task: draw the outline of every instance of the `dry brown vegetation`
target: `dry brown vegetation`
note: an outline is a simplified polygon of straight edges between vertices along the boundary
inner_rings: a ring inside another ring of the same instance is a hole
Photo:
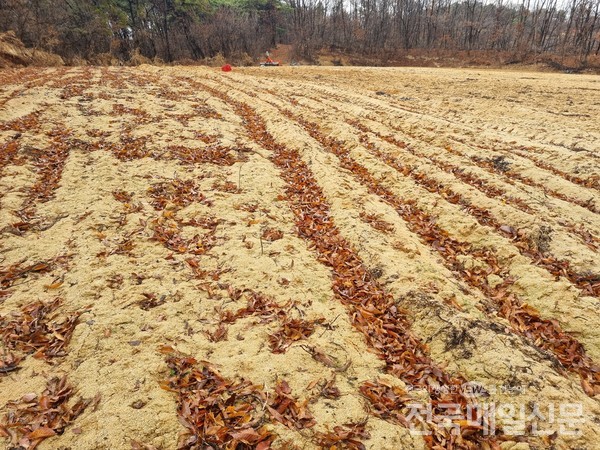
[[[596,77],[468,70],[304,68],[246,69],[226,74],[207,68],[142,68],[23,69],[0,72],[0,431],[9,448],[204,449],[455,449],[594,448],[599,440],[600,390],[600,178],[599,149],[600,83]],[[560,407],[567,404],[581,405],[582,413],[574,435],[559,429]],[[511,414],[478,418],[472,413],[490,404],[517,406]],[[519,433],[513,426],[522,405],[527,416]],[[431,410],[415,415],[415,404]]]

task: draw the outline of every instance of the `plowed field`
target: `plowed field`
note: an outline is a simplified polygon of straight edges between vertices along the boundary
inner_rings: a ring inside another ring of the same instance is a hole
[[[235,69],[230,74],[207,68],[144,67],[29,69],[0,72],[0,431],[8,448],[75,449],[456,449],[600,449],[600,78],[592,76],[465,70],[282,67]]]

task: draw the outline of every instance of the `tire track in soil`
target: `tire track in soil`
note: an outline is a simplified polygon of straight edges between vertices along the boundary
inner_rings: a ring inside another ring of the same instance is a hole
[[[414,206],[411,202],[407,203],[401,200],[383,186],[362,166],[352,159],[342,143],[323,134],[317,124],[309,122],[287,110],[272,104],[283,115],[296,122],[325,149],[339,157],[341,167],[350,171],[363,186],[392,206],[411,229],[442,256],[449,269],[461,274],[461,278],[471,286],[479,290],[498,308],[497,312],[510,322],[513,331],[527,338],[532,345],[551,351],[566,369],[580,376],[582,389],[591,397],[600,393],[600,367],[587,355],[583,345],[564,331],[556,321],[541,318],[538,312],[524,303],[514,294],[508,292],[508,288],[514,281],[506,273],[506,269],[501,266],[492,250],[473,250],[469,244],[452,239],[445,230],[440,229],[428,215]],[[462,267],[456,258],[459,255],[470,255],[486,262],[488,268],[468,271]],[[489,286],[486,277],[490,272],[501,277],[504,282],[495,286]]]
[[[299,153],[276,142],[268,131],[262,118],[249,106],[233,99],[226,94],[200,82],[193,83],[231,105],[244,120],[244,125],[249,135],[255,142],[273,153],[271,160],[281,171],[281,175],[286,184],[287,199],[295,216],[299,235],[312,243],[320,261],[332,270],[334,295],[347,307],[354,326],[362,332],[370,346],[378,351],[385,360],[389,372],[415,386],[430,388],[441,385],[458,387],[464,383],[464,379],[450,376],[432,362],[425,345],[409,331],[410,325],[407,317],[396,307],[393,297],[383,289],[364,266],[362,261],[343,237],[329,216],[329,207],[324,199],[322,191],[308,167],[301,159]],[[498,445],[496,440],[479,434],[476,427],[468,426],[462,427],[460,437],[428,424],[433,435],[424,437],[431,449],[439,445],[445,448],[483,448]],[[461,413],[466,417],[467,405],[474,406],[471,399],[466,397],[458,390],[447,393],[432,393],[433,423],[441,423],[444,418],[442,405],[450,403],[460,405]],[[364,391],[376,392],[375,386],[364,385]]]

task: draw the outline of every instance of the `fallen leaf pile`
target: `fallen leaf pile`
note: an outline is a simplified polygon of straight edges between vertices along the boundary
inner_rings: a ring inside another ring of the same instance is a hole
[[[109,256],[117,254],[122,255],[132,256],[134,254],[132,252],[135,247],[135,243],[133,239],[131,234],[120,239],[115,239],[111,240],[105,239],[102,242],[108,249],[98,253],[96,256],[98,257],[105,258]]]
[[[195,255],[200,255],[204,254],[216,245],[216,233],[218,222],[214,224],[209,230],[201,236],[197,234],[188,239],[183,237],[183,230],[184,222],[168,214],[166,218],[164,213],[163,216],[153,220],[151,226],[153,233],[152,239],[158,241],[168,249],[180,254],[187,253]]]
[[[14,164],[16,157],[18,153],[19,147],[18,143],[14,139],[7,142],[0,144],[0,171],[5,167],[10,164]]]
[[[165,295],[160,296],[160,297],[153,293],[142,293],[144,299],[139,301],[137,304],[143,310],[147,311],[151,309],[159,306],[165,303]]]
[[[166,182],[162,182],[152,185],[147,192],[152,200],[151,203],[154,208],[158,210],[163,210],[168,204],[172,204],[181,208],[196,202],[201,203],[206,198],[197,185],[191,180],[186,180],[174,179]]]
[[[21,210],[17,213],[21,221],[12,225],[22,231],[28,230],[32,225],[31,221],[34,219],[36,211],[36,204],[46,202],[52,199],[61,179],[63,170],[70,152],[71,146],[71,134],[69,130],[65,128],[57,128],[47,134],[51,138],[52,142],[51,146],[40,152],[36,152],[33,163],[37,176],[35,183],[29,188],[27,196],[22,206]]]
[[[75,312],[61,318],[54,313],[62,303],[61,299],[57,298],[49,302],[36,301],[23,307],[19,313],[15,313],[9,316],[0,316],[0,334],[4,348],[9,352],[18,352],[23,355],[33,354],[33,357],[47,359],[66,355],[66,349],[82,312]],[[0,370],[6,372],[10,370],[5,366]],[[21,355],[17,359],[22,359]]]
[[[270,402],[268,408],[271,415],[274,419],[290,428],[299,430],[312,427],[316,423],[312,415],[308,409],[308,399],[303,402],[298,402],[291,394],[291,389],[286,381],[282,380],[277,385],[275,389],[275,396]]]
[[[334,377],[330,380],[323,382],[320,388],[320,394],[325,398],[333,400],[337,399],[341,397],[341,392],[335,384],[335,374]]]
[[[167,363],[172,373],[162,385],[163,388],[178,395],[178,413],[180,422],[188,430],[181,436],[178,449],[249,449],[264,450],[269,449],[275,437],[265,426],[275,420],[291,428],[298,429],[308,428],[314,426],[314,420],[308,410],[306,401],[301,403],[291,396],[291,390],[285,381],[278,383],[272,400],[261,387],[244,380],[237,382],[224,379],[208,362],[198,362],[194,359],[177,354],[171,347],[162,347],[161,352],[168,354]]]
[[[600,238],[594,235],[581,224],[575,225],[577,224],[569,223],[565,225],[571,233],[578,235],[584,244],[594,251],[598,251],[600,248]]]
[[[145,111],[138,108],[133,108],[127,107],[121,104],[115,103],[112,105],[113,113],[120,115],[128,114],[136,117],[136,122],[140,124],[144,124],[149,123],[153,121],[152,117]]]
[[[192,148],[181,146],[171,146],[167,148],[169,154],[164,156],[178,160],[186,164],[210,163],[223,166],[231,166],[237,161],[235,156],[231,153],[233,149],[216,145],[211,145],[210,147],[204,148]]]
[[[232,300],[239,300],[244,294],[246,298],[246,306],[235,311],[231,310],[217,311],[219,315],[219,323],[215,331],[205,332],[212,343],[227,339],[227,325],[231,325],[240,319],[250,317],[259,317],[258,323],[263,324],[280,321],[280,328],[268,336],[269,345],[272,353],[285,353],[290,346],[295,342],[306,339],[313,334],[317,325],[324,324],[325,319],[317,318],[311,321],[302,319],[295,319],[290,317],[290,311],[294,307],[294,302],[288,302],[284,305],[280,305],[266,295],[247,289],[243,292],[227,286],[229,295]],[[215,289],[219,288],[218,284]]]
[[[218,141],[218,137],[211,135],[209,135],[200,131],[195,131],[194,134],[194,138],[199,140],[206,144],[213,144],[217,142]]]
[[[320,434],[318,441],[318,443],[322,448],[340,450],[365,450],[366,448],[362,441],[370,439],[370,433],[365,428],[365,423],[350,423],[342,426],[335,426],[333,431]]]
[[[46,388],[40,396],[34,393],[27,394],[18,400],[9,402],[6,406],[7,411],[0,422],[0,436],[8,438],[10,442],[10,448],[28,450],[32,450],[37,447],[39,443],[50,437],[62,434],[67,426],[83,413],[91,402],[87,400],[80,399],[71,406],[69,402],[75,390],[68,382],[66,376],[62,378],[53,378],[48,381]]]
[[[376,214],[369,214],[365,212],[361,212],[360,217],[363,221],[371,225],[375,229],[383,232],[390,233],[394,231],[394,226],[391,224],[383,220]]]
[[[87,133],[90,137],[99,138],[97,141],[82,143],[82,147],[92,150],[106,150],[110,152],[121,161],[128,161],[150,157],[156,160],[173,160],[189,165],[207,163],[223,166],[230,166],[239,161],[244,161],[247,157],[241,153],[247,149],[235,147],[225,147],[216,143],[216,138],[202,134],[196,135],[197,139],[210,146],[198,148],[176,145],[168,146],[165,150],[150,147],[148,136],[134,136],[132,125],[126,125],[120,137],[120,143],[111,142],[106,140],[106,134],[100,131]],[[141,122],[157,122],[162,118],[144,118]]]
[[[113,192],[113,197],[118,201],[125,204],[130,203],[131,203],[132,199],[133,199],[133,195],[122,190],[118,190]]]
[[[152,156],[152,152],[147,146],[148,138],[144,137],[134,137],[129,130],[125,129],[122,133],[120,139],[121,140],[120,144],[110,144],[102,142],[97,143],[94,147],[99,148],[106,148],[117,158],[122,161],[129,161]]]
[[[39,118],[41,114],[41,111],[33,111],[33,112],[18,118],[11,121],[0,123],[0,131],[9,131],[7,130],[18,132],[30,132],[37,129],[39,125]]]
[[[272,353],[284,353],[292,343],[300,340],[307,339],[315,330],[315,323],[322,323],[324,319],[317,320],[312,322],[298,319],[286,319],[281,325],[280,329],[274,333],[269,335],[269,343]]]
[[[258,316],[262,323],[267,323],[277,319],[278,318],[286,318],[286,314],[285,310],[290,307],[286,305],[283,307],[278,304],[271,298],[259,293],[252,291],[246,291],[247,305],[244,307],[234,312],[227,310],[221,313],[220,320],[223,323],[233,323],[239,319],[251,316]]]
[[[267,240],[265,241],[271,242],[276,241],[283,238],[283,232],[280,230],[275,229],[271,228],[268,228],[263,231],[262,235],[262,239]]]
[[[238,193],[240,192],[240,188],[234,183],[230,181],[226,181],[224,182],[215,182],[212,187],[212,189],[223,192],[232,193]]]
[[[187,253],[201,256],[217,244],[216,235],[217,227],[223,222],[213,217],[197,217],[190,220],[183,220],[176,217],[175,210],[185,207],[193,203],[202,203],[208,206],[212,204],[191,180],[185,181],[176,179],[168,182],[163,182],[153,185],[149,190],[149,194],[152,199],[152,204],[155,209],[163,211],[161,216],[151,221],[151,228],[153,232],[152,239],[158,241],[167,248],[180,254]],[[197,234],[190,238],[183,238],[183,227],[203,228],[210,230],[201,236]]]
[[[74,79],[70,81],[72,82],[64,85],[60,98],[64,100],[67,100],[73,97],[77,97],[82,96],[83,92],[87,86],[84,84],[77,81],[81,80]],[[66,81],[65,79],[61,81]]]
[[[405,391],[400,388],[381,381],[368,381],[361,384],[360,389],[362,395],[370,401],[373,409],[372,411],[376,416],[388,421],[401,424],[407,427],[411,425],[406,418],[408,414],[408,409],[407,405],[415,400]]]

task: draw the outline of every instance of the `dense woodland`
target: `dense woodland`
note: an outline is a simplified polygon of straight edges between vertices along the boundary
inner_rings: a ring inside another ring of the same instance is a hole
[[[376,58],[385,62],[408,52],[480,52],[509,55],[515,62],[533,56],[550,55],[559,59],[567,56],[583,65],[600,55],[600,0],[523,0],[519,3],[496,0],[490,3],[473,0],[205,0],[0,0],[0,31],[13,30],[26,45],[56,53],[71,62],[82,58],[92,62],[110,58],[125,62],[136,55],[164,61],[205,60],[219,54],[229,58],[255,57],[280,43],[292,45],[296,59],[312,60],[320,50]]]

